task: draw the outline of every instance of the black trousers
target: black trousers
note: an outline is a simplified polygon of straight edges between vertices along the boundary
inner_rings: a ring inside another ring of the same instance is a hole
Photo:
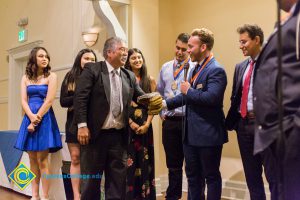
[[[285,152],[284,157],[278,157],[277,152],[277,141],[273,142],[270,146],[263,151],[263,157],[266,158],[266,165],[272,169],[273,177],[272,182],[273,180],[272,189],[270,186],[271,196],[271,200],[277,200],[281,199],[288,200],[299,200],[300,198],[300,152],[299,148],[300,138],[299,132],[291,132],[291,130],[285,130],[284,134],[286,135]],[[283,173],[282,192],[278,188],[278,173]],[[281,162],[282,166],[279,165],[279,162]]]
[[[184,157],[183,153],[182,140],[182,121],[183,117],[168,117],[164,120],[162,128],[162,140],[166,155],[166,161],[168,170],[168,174],[169,184],[166,193],[166,199],[179,200],[182,196],[182,179],[183,169],[182,171]]]
[[[93,176],[94,175],[105,172],[105,200],[117,200],[125,199],[126,183],[126,158],[127,156],[124,139],[123,135],[125,134],[124,130],[109,129],[111,130],[106,130],[102,133],[94,140],[90,144],[81,146],[81,174]],[[87,178],[85,179],[81,179],[81,200],[92,200],[100,199],[100,188],[101,178]]]
[[[284,186],[284,198],[287,199],[292,200],[296,200],[300,199],[300,150],[299,146],[300,142],[299,117],[298,119],[293,121],[297,124],[293,126],[292,130],[285,130],[286,140],[285,154],[284,161],[283,165],[284,167],[284,178],[283,182]]]
[[[200,147],[183,144],[183,147],[186,165],[185,170],[187,176],[188,182],[188,200],[205,200],[204,191],[205,189],[205,185],[207,185],[207,200],[221,200],[222,184],[222,180],[221,175],[219,170],[222,151],[223,145],[218,146],[206,147]]]
[[[269,163],[270,163],[269,159],[273,159],[270,156],[268,151],[266,151],[261,154],[253,155],[254,149],[254,141],[255,123],[255,119],[249,119],[240,119],[238,126],[237,133],[237,137],[241,156],[245,175],[247,184],[249,191],[251,200],[265,200],[266,198],[263,179],[262,176],[263,169],[264,167],[266,177],[270,187],[270,191],[274,190],[275,182],[275,178],[274,170]],[[268,153],[268,156],[263,155]]]

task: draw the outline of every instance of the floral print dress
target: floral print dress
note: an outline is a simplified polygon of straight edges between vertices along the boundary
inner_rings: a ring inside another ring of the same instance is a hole
[[[151,200],[156,199],[155,184],[154,158],[153,132],[152,125],[151,124],[148,129],[147,133],[139,135],[134,131],[130,129],[130,142],[128,150],[128,158],[127,163],[128,167],[127,174],[127,189],[126,200],[142,200],[147,199]],[[129,113],[129,117],[136,123],[141,126],[146,123],[148,115],[147,114],[147,109],[133,102]]]

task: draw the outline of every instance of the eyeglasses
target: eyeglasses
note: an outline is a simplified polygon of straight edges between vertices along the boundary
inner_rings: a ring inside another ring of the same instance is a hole
[[[241,46],[245,46],[249,41],[250,40],[240,40],[239,43]]]

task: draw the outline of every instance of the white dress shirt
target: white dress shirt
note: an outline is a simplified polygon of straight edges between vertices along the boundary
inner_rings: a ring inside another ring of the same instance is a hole
[[[120,129],[124,127],[123,111],[123,107],[122,90],[122,84],[121,73],[121,69],[119,68],[117,69],[118,75],[117,83],[120,89],[119,91],[120,93],[120,97],[121,111],[120,115],[116,118],[115,119],[112,113],[112,104],[110,103],[110,107],[108,115],[102,127],[102,129],[108,129],[113,128]],[[108,68],[110,83],[112,83],[112,75],[113,75],[112,71],[115,70],[107,61],[105,61]],[[112,90],[111,88],[110,97],[110,102],[113,102],[112,101]]]
[[[123,105],[122,92],[122,88],[121,69],[119,68],[118,67],[117,72],[118,76],[117,83],[120,89],[119,91],[120,93],[120,97],[121,111],[120,115],[116,118],[115,119],[112,113],[112,104],[110,103],[110,107],[108,115],[106,118],[102,127],[102,129],[109,129],[113,128],[118,129],[124,128]],[[106,61],[105,61],[107,66],[109,75],[110,83],[112,83],[112,75],[113,75],[112,71],[115,70],[111,65],[111,64]],[[78,124],[78,128],[85,127],[87,126],[87,123],[85,122]],[[110,91],[110,102],[113,102],[112,101],[112,88]]]

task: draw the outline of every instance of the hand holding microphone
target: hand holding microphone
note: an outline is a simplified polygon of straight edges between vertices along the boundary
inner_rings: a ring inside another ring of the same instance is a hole
[[[182,92],[185,96],[187,94],[189,87],[190,89],[190,84],[187,80],[187,76],[189,67],[189,62],[187,62],[184,66],[184,81],[181,82],[180,86],[181,94]]]
[[[184,81],[187,81],[187,76],[189,68],[189,62],[187,62],[184,66]]]

